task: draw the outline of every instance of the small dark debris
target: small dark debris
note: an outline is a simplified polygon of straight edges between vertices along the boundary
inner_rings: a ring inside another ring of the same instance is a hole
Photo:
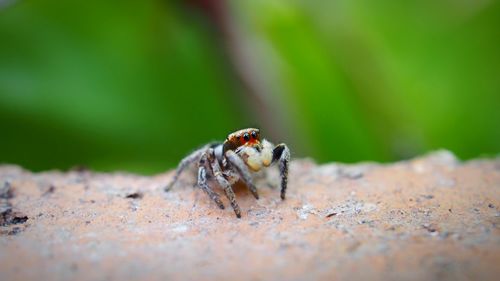
[[[90,200],[90,203],[95,203],[97,201],[93,200]]]
[[[426,199],[433,199],[434,197],[434,195],[422,195],[420,196]]]
[[[143,193],[139,192],[135,192],[127,195],[126,196],[125,198],[134,199],[139,199],[143,198]]]
[[[92,222],[89,221],[85,221],[85,224],[88,225]]]
[[[28,219],[28,217],[26,216],[16,216],[12,219],[11,223],[14,224],[18,224],[25,223]]]
[[[27,216],[19,212],[13,212],[12,209],[8,209],[0,214],[0,226],[5,226],[13,224],[20,224],[24,223],[28,220]]]
[[[329,218],[338,214],[336,212],[332,212],[334,213],[331,213],[327,215],[326,214],[326,218]]]
[[[489,206],[487,207],[491,208],[495,208],[495,206],[491,203],[487,205]]]
[[[37,216],[39,217],[43,216],[43,213],[40,212]]]
[[[358,220],[358,224],[365,224],[369,226],[370,227],[374,227],[374,222],[373,220],[369,220],[363,219],[359,221]]]
[[[448,212],[452,213],[452,209],[451,208],[447,210],[450,211]]]
[[[481,211],[477,208],[472,209],[476,212],[477,212]]]
[[[436,228],[433,227],[427,224],[424,224],[422,227],[428,231],[428,232],[433,233],[437,231]]]
[[[48,189],[41,195],[43,196],[47,196],[55,192],[56,188],[54,185],[50,185]]]

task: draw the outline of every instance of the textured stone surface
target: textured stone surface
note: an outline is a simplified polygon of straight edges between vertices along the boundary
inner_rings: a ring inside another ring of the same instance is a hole
[[[0,280],[168,280],[173,279],[196,280],[206,279],[261,280],[356,280],[360,279],[437,280],[496,280],[500,274],[500,160],[475,160],[462,163],[445,150],[408,161],[385,165],[370,163],[353,165],[329,164],[319,166],[308,160],[297,160],[292,163],[287,200],[281,202],[277,188],[277,173],[273,170],[259,180],[258,185],[261,199],[257,201],[244,187],[236,188],[236,195],[244,216],[238,220],[225,200],[226,210],[219,210],[201,190],[193,188],[194,173],[186,173],[172,192],[164,193],[161,188],[172,177],[172,172],[150,177],[121,173],[106,174],[83,171],[31,173],[15,166],[0,165]]]

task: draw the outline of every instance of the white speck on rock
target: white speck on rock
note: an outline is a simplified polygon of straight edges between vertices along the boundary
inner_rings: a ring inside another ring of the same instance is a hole
[[[412,166],[413,169],[416,173],[421,174],[425,172],[426,172],[426,168],[425,164],[421,161],[415,161]]]
[[[375,211],[377,209],[377,205],[373,203],[366,203],[362,201],[359,201],[353,198],[350,198],[342,204],[336,206],[331,208],[326,209],[323,213],[324,217],[330,214],[334,214],[337,216],[353,216],[358,215],[362,213],[367,213]]]
[[[365,203],[362,208],[362,211],[365,213],[371,212],[376,210],[377,209],[377,205],[373,203]]]
[[[302,208],[297,211],[297,215],[300,219],[305,220],[308,218],[309,214],[316,214],[316,210],[315,210],[313,205],[310,204],[306,204],[302,206]]]
[[[317,177],[331,177],[334,179],[336,179],[338,177],[340,169],[339,165],[334,163],[330,163],[332,164],[325,164],[317,167],[314,171],[314,175]]]
[[[173,232],[182,233],[184,233],[188,231],[189,227],[186,225],[181,224],[181,225],[176,226],[173,228],[172,229]]]

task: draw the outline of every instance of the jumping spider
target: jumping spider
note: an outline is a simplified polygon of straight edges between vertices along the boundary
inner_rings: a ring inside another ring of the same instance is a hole
[[[214,192],[208,183],[208,179],[214,178],[218,185],[223,188],[237,217],[241,218],[241,211],[236,201],[232,186],[241,179],[256,199],[260,199],[252,179],[251,172],[257,172],[262,168],[278,162],[281,179],[281,200],[285,199],[287,185],[288,167],[290,159],[290,152],[288,148],[285,144],[279,144],[275,146],[270,142],[264,139],[261,142],[259,129],[248,128],[231,133],[223,143],[214,143],[208,144],[190,154],[179,163],[177,170],[172,180],[164,190],[169,191],[178,179],[184,169],[194,162],[198,162],[198,178],[197,185],[208,194],[209,197],[223,210],[224,206],[218,194]]]

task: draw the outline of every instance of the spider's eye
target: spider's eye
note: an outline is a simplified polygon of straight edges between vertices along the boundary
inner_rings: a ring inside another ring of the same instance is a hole
[[[248,133],[245,133],[243,136],[243,137],[245,141],[249,141],[250,139],[250,137]]]
[[[257,139],[257,135],[256,131],[252,131],[251,134],[253,139]]]

